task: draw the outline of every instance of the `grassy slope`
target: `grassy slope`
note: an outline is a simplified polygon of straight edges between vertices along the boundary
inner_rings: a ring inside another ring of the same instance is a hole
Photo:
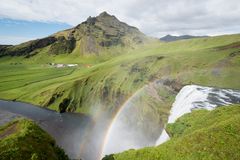
[[[204,110],[195,111],[180,118],[173,124],[169,125],[167,130],[173,137],[167,142],[157,147],[151,147],[138,150],[130,150],[119,154],[107,156],[104,160],[124,160],[128,159],[135,160],[166,160],[164,159],[173,160],[188,160],[192,159],[211,160],[230,159],[235,160],[239,159],[240,155],[239,151],[240,149],[239,143],[240,139],[240,105],[234,105],[230,107],[220,107],[212,111],[208,111]]]
[[[179,41],[169,43],[153,42],[139,46],[135,46],[131,49],[127,48],[116,47],[106,50],[106,53],[101,53],[100,56],[83,56],[79,55],[80,50],[77,48],[70,54],[52,55],[47,53],[47,48],[45,48],[36,55],[30,58],[18,57],[6,57],[0,58],[0,98],[7,99],[14,99],[31,103],[50,108],[51,109],[64,111],[66,106],[67,111],[73,111],[91,114],[95,113],[100,110],[105,110],[113,112],[125,101],[140,88],[152,81],[160,79],[173,79],[175,83],[182,85],[193,83],[202,85],[226,88],[240,89],[239,79],[240,81],[240,46],[240,34],[235,35],[231,35]],[[137,111],[139,120],[138,124],[142,126],[141,130],[149,133],[144,134],[154,138],[159,135],[159,130],[156,126],[163,127],[167,119],[171,105],[177,92],[167,85],[157,89],[157,101],[152,97],[143,95],[138,103],[141,107]],[[77,63],[80,65],[75,68],[53,68],[48,65],[46,65],[51,62],[60,63]],[[154,121],[154,125],[145,125],[148,120]],[[90,68],[85,66],[92,64]],[[237,45],[230,45],[236,42]],[[224,48],[219,46],[229,46]]]
[[[120,50],[125,53],[116,55],[110,54],[101,55],[100,57],[92,56],[78,57],[76,53],[56,56],[48,55],[44,50],[39,54],[28,59],[21,57],[5,57],[0,59],[1,70],[0,89],[0,97],[6,99],[15,99],[49,107],[58,111],[58,106],[62,103],[64,99],[70,99],[70,103],[67,110],[89,113],[91,107],[100,104],[109,109],[121,103],[118,98],[121,97],[122,101],[144,85],[155,79],[168,78],[175,79],[183,84],[194,83],[205,85],[239,89],[239,76],[240,68],[239,59],[240,61],[239,53],[233,57],[229,56],[232,52],[239,52],[239,47],[218,50],[216,47],[230,44],[239,41],[240,35],[222,36],[198,39],[186,40],[169,43],[154,42],[143,46],[139,46],[134,49],[128,50]],[[79,63],[79,67],[75,68],[67,68],[62,69],[51,68],[45,64],[49,62]],[[90,68],[85,67],[88,64],[92,64]]]
[[[45,159],[58,160],[67,160],[68,158],[65,154],[63,150],[56,146],[55,141],[46,133],[39,127],[31,121],[24,119],[19,119],[21,120],[16,120],[0,128],[0,154],[1,160],[7,160],[12,159],[25,160],[29,159],[34,160],[41,160]]]

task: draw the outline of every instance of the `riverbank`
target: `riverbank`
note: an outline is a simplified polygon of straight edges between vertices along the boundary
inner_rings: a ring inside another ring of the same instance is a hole
[[[64,149],[71,159],[75,159],[79,158],[81,143],[87,127],[91,122],[91,118],[83,114],[75,113],[59,113],[51,110],[20,102],[17,102],[0,100],[0,123],[4,124],[16,118],[21,117],[25,117],[30,119],[37,123],[38,125],[48,133],[55,139],[57,144]]]

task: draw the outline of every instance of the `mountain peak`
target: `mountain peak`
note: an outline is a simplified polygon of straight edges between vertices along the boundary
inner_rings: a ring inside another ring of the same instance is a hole
[[[96,22],[100,22],[105,24],[114,23],[112,22],[117,23],[121,23],[115,16],[111,15],[105,11],[101,13],[97,16],[95,17],[93,17],[89,16],[87,20],[84,22],[82,23],[87,23],[93,25],[97,24],[96,23]]]
[[[105,11],[96,16],[97,17],[88,17],[88,19],[84,22],[75,27],[75,29],[79,30],[80,29],[84,32],[88,31],[87,32],[87,35],[92,35],[96,36],[96,34],[102,33],[105,38],[107,37],[110,38],[108,37],[114,38],[112,37],[119,38],[128,34],[133,34],[137,35],[144,36],[137,28],[130,26],[127,24],[123,22],[122,22],[113,15],[111,15]]]
[[[104,12],[100,13],[98,17],[101,17],[112,16],[106,12],[105,10]]]
[[[113,22],[118,23],[122,23],[113,15],[111,15],[105,11],[101,13],[96,17],[95,18],[99,21],[103,21],[101,22],[107,23],[111,22],[112,23]]]

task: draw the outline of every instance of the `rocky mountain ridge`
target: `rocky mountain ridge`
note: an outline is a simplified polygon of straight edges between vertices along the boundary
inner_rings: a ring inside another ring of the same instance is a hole
[[[138,29],[120,21],[114,16],[107,13],[108,12],[104,12],[96,17],[90,17],[85,21],[73,28],[58,32],[45,38],[34,40],[17,45],[13,46],[6,46],[0,48],[0,56],[25,56],[28,58],[37,54],[41,52],[45,47],[47,53],[56,55],[61,54],[68,54],[74,51],[78,54],[82,55],[89,54],[93,54],[98,55],[102,50],[109,49],[116,46],[125,47],[143,43],[146,41],[147,37],[141,32]]]

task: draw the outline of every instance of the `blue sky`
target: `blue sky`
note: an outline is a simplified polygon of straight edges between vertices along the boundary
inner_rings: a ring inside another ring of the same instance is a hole
[[[0,11],[0,44],[17,44],[32,39],[44,37],[53,33],[79,24],[88,18],[88,16],[96,16],[105,10],[110,14],[114,15],[120,20],[138,28],[144,33],[151,36],[159,38],[168,34],[177,35],[182,35],[186,34],[195,35],[208,35],[212,36],[216,35],[240,33],[240,5],[239,0],[205,0],[201,1],[193,0],[120,0],[111,0],[109,1],[103,0],[34,0],[1,0]]]
[[[70,25],[65,23],[49,22],[26,21],[22,20],[15,20],[9,19],[3,18],[5,19],[0,19],[0,44],[17,44],[30,40],[38,38],[40,38],[48,36],[58,31],[59,31],[73,27]]]

